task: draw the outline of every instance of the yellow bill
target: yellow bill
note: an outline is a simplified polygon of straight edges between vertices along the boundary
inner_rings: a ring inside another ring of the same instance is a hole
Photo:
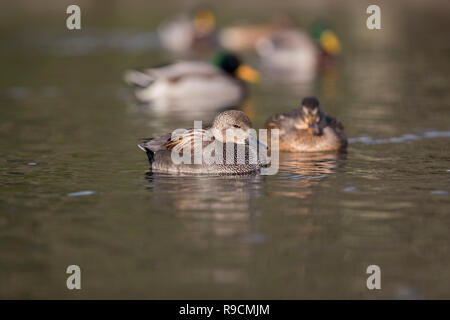
[[[338,38],[334,32],[330,30],[326,30],[321,34],[320,39],[320,43],[325,52],[326,52],[331,55],[335,55],[339,54],[341,50],[341,46],[340,42]]]
[[[212,32],[215,27],[215,18],[213,13],[212,12],[207,10],[203,10],[196,13],[194,16],[193,22],[195,27],[198,32],[205,34]]]
[[[237,77],[243,80],[248,82],[255,83],[259,81],[260,77],[260,76],[259,72],[247,65],[240,65],[236,71],[236,73]]]

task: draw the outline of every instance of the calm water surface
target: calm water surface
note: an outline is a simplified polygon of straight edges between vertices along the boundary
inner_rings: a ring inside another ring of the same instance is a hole
[[[259,128],[272,113],[293,109],[304,95],[318,95],[324,109],[344,122],[351,143],[346,154],[281,154],[279,174],[272,176],[216,177],[184,177],[148,173],[147,157],[135,147],[140,139],[192,125],[192,119],[211,121],[218,110],[184,112],[177,110],[158,110],[135,104],[131,92],[121,80],[123,71],[131,67],[158,64],[171,58],[158,48],[152,29],[162,16],[152,18],[151,24],[126,29],[132,18],[125,15],[115,24],[106,19],[79,32],[65,32],[62,17],[45,20],[41,29],[34,27],[32,22],[6,20],[0,56],[3,77],[0,86],[0,298],[389,298],[450,298],[450,147],[450,51],[448,14],[438,9],[413,6],[407,9],[394,7],[386,11],[385,28],[377,33],[364,29],[364,6],[358,9],[339,11],[332,21],[343,38],[344,51],[336,68],[324,71],[308,83],[298,83],[285,79],[274,81],[267,74],[262,83],[251,87],[251,94],[242,108]],[[66,289],[66,266],[78,264],[82,270],[82,291],[73,292]],[[366,289],[366,267],[372,264],[380,265],[382,272],[382,290],[375,292]],[[298,13],[298,26],[308,26],[301,17],[317,15],[313,8]],[[233,16],[226,10],[222,21],[233,21]],[[246,60],[257,66],[258,60],[249,53]]]

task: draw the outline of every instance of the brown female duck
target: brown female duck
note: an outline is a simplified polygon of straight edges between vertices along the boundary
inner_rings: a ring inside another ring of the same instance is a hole
[[[314,97],[308,97],[303,99],[300,108],[287,112],[277,114],[268,119],[264,126],[267,129],[279,129],[279,151],[298,152],[336,151],[345,149],[347,145],[347,138],[345,134],[343,125],[336,119],[321,110],[318,99]]]

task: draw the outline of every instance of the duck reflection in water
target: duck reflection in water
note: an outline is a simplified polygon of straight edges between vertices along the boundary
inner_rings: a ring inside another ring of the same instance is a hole
[[[322,152],[300,153],[294,153],[285,152],[280,153],[279,172],[277,191],[270,193],[273,195],[302,198],[303,199],[313,195],[317,191],[314,187],[326,182],[325,178],[336,172],[336,170],[344,165],[347,154],[344,152]]]
[[[254,245],[265,244],[268,238],[252,218],[258,210],[258,204],[263,195],[264,182],[265,176],[257,175],[222,176],[196,176],[188,175],[184,176],[147,172],[146,177],[146,186],[148,193],[149,213],[154,214],[163,212],[171,214],[175,217],[171,222],[182,226],[184,242],[192,249],[187,254],[198,251],[204,254],[208,251],[209,256],[206,263],[196,263],[195,272],[189,275],[189,279],[203,282],[223,284],[244,283],[248,280],[247,272],[244,266],[251,262]],[[227,255],[227,260],[223,261],[218,257]],[[153,206],[158,202],[158,207]]]
[[[186,216],[203,219],[214,220],[239,221],[248,220],[250,215],[253,201],[256,201],[262,195],[264,176],[252,174],[246,175],[207,176],[175,175],[147,172],[146,177],[148,184],[146,185],[147,189],[154,191],[150,196],[157,197],[159,202],[165,205],[173,207],[173,211],[178,216]]]

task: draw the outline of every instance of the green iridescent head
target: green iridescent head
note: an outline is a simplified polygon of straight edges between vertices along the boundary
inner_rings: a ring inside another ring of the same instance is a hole
[[[259,73],[251,67],[244,64],[241,61],[237,56],[231,53],[227,52],[220,52],[215,54],[212,60],[212,64],[223,70],[225,72],[248,82],[257,82],[259,79]]]

